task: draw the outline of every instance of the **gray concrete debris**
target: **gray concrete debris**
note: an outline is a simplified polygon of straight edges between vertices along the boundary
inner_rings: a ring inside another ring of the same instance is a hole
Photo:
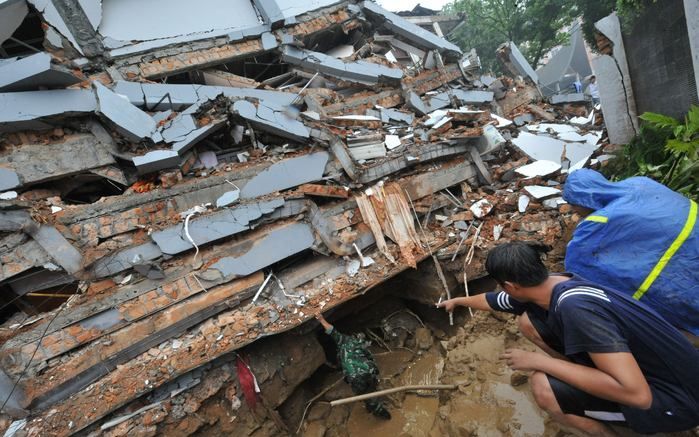
[[[600,55],[592,59],[591,63],[596,76],[599,89],[601,106],[610,142],[616,144],[626,144],[635,136],[639,129],[637,111],[621,28],[621,24],[617,15],[613,13],[595,23],[595,28],[612,42],[613,51],[612,55]]]
[[[31,227],[26,230],[34,239],[54,260],[59,265],[67,272],[73,274],[79,272],[82,268],[82,256],[61,233],[52,226],[46,225],[42,225],[35,227]]]
[[[98,278],[108,277],[132,268],[134,259],[138,259],[142,262],[146,262],[159,259],[163,254],[156,243],[148,242],[116,253],[102,258],[98,260],[92,265],[91,270]]]
[[[266,100],[259,100],[257,106],[251,102],[246,100],[238,100],[230,107],[232,112],[247,120],[255,127],[282,137],[297,141],[302,141],[310,136],[310,130],[301,122],[290,117],[283,109],[276,106],[268,106]]]
[[[19,91],[34,90],[40,87],[51,88],[63,88],[72,85],[82,80],[73,75],[71,71],[63,66],[51,63],[51,55],[42,52],[19,59],[14,60],[4,60],[0,65],[0,91]]]
[[[87,17],[87,18],[93,29],[93,30],[97,31],[101,23],[102,19],[102,0],[76,0]]]
[[[4,43],[15,31],[21,24],[28,12],[29,11],[25,0],[6,0],[1,2],[0,3],[0,44]]]
[[[282,52],[282,61],[307,69],[312,72],[320,72],[336,78],[353,82],[357,82],[370,85],[388,81],[399,81],[403,76],[402,70],[364,61],[345,62],[332,56],[329,56],[325,54],[297,48],[290,46],[284,46]]]
[[[244,88],[181,84],[164,84],[142,83],[123,81],[117,81],[113,89],[115,93],[126,96],[131,103],[148,111],[181,110],[200,101],[211,100],[220,95],[230,98],[250,98],[264,100],[268,105],[280,108],[290,105],[296,99],[296,95],[285,92]]]
[[[175,167],[180,163],[181,159],[179,155],[176,151],[168,150],[154,150],[156,151],[147,152],[145,155],[133,157],[133,162],[137,169],[139,174],[146,174],[168,168]]]
[[[270,32],[264,32],[261,36],[263,50],[270,50],[274,49],[278,47],[278,42],[275,36]]]
[[[228,191],[219,197],[216,201],[216,207],[220,208],[228,206],[236,202],[240,197],[240,192],[239,188],[234,190]]]
[[[102,143],[89,133],[75,134],[64,138],[63,142],[52,142],[48,144],[27,144],[13,147],[12,153],[0,155],[0,168],[5,168],[0,173],[5,175],[0,181],[12,182],[15,178],[8,172],[13,171],[19,178],[23,185],[29,185],[47,181],[94,169],[115,163],[111,146]]]
[[[577,103],[582,103],[587,101],[585,94],[581,93],[572,93],[568,94],[556,94],[551,96],[550,99],[551,104]]]
[[[7,93],[0,93],[0,132],[37,129],[46,129],[52,126],[48,117],[60,116],[63,118],[83,114],[93,113],[97,108],[97,100],[93,90],[87,90],[67,89],[65,90],[31,91]]]
[[[119,133],[123,135],[128,139],[132,141],[141,141],[147,138],[151,138],[155,132],[156,127],[156,123],[153,118],[130,103],[129,100],[117,94],[98,82],[93,82],[93,84],[98,101],[98,112],[113,124]]]
[[[229,279],[250,274],[290,256],[310,248],[314,243],[315,239],[311,227],[304,223],[294,223],[272,230],[265,236],[245,244],[239,255],[223,257],[211,266],[204,273],[208,279],[214,275]],[[278,244],[283,240],[284,244]]]
[[[324,170],[330,155],[326,152],[317,152],[315,153],[284,160],[273,164],[253,177],[241,187],[240,198],[245,199],[253,198],[296,186],[303,184],[316,181],[322,178]]]
[[[240,205],[235,208],[223,210],[210,215],[192,219],[189,223],[189,233],[197,246],[221,239],[241,232],[250,229],[252,222],[284,205],[284,199],[274,199],[269,201]],[[152,233],[151,237],[165,255],[173,255],[190,249],[194,247],[187,238],[184,231],[184,223],[176,226]]]
[[[80,55],[84,55],[82,49],[65,20],[53,2],[48,0],[27,0],[41,15],[44,21],[63,39],[69,43],[67,44],[62,44],[56,48],[62,47],[71,50],[77,51]]]
[[[16,172],[11,169],[0,167],[0,191],[4,191],[12,189],[22,185]]]
[[[574,171],[582,167],[598,147],[596,144],[576,142],[568,142],[542,135],[535,135],[525,132],[520,132],[518,137],[512,140],[513,144],[532,159],[550,161],[564,165],[563,159],[570,161],[571,166],[567,171]]]
[[[380,116],[383,122],[397,121],[412,125],[414,118],[413,113],[406,112],[388,108],[380,108]]]
[[[362,10],[371,17],[379,18],[383,23],[386,29],[407,40],[428,50],[438,50],[442,52],[458,55],[462,53],[459,47],[416,25],[399,16],[384,9],[377,4],[371,1],[365,1],[361,3]]]
[[[538,85],[539,79],[537,74],[526,59],[522,54],[514,42],[511,41],[503,44],[497,49],[498,56],[512,74],[519,75],[530,80],[534,85]]]

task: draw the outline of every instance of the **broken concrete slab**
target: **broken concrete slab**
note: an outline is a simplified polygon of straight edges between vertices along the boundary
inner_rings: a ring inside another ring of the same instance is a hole
[[[550,161],[544,160],[539,160],[527,165],[518,168],[514,171],[528,178],[539,176],[546,176],[555,172],[561,169],[561,164],[557,162]]]
[[[361,3],[362,10],[371,18],[380,20],[386,28],[386,29],[407,40],[423,48],[430,50],[437,50],[444,53],[458,55],[462,53],[459,47],[417,25],[412,23],[401,17],[384,9],[376,3],[369,1],[365,1]]]
[[[284,160],[273,164],[255,175],[242,186],[240,194],[241,199],[248,199],[297,186],[305,183],[317,181],[321,179],[329,157],[328,152],[319,152]]]
[[[128,99],[115,93],[105,86],[98,82],[92,82],[94,87],[98,102],[98,108],[97,112],[103,116],[113,124],[119,133],[123,135],[128,139],[132,141],[141,141],[154,135],[156,128],[156,123],[153,118],[130,103]]]
[[[414,118],[413,113],[406,112],[388,108],[381,108],[379,109],[382,121],[386,122],[390,122],[392,120],[396,121],[403,122],[409,125],[412,125]]]
[[[454,96],[460,101],[460,103],[465,105],[472,104],[480,104],[492,102],[494,98],[494,93],[491,91],[467,90],[461,89],[456,89],[452,91]]]
[[[7,152],[0,155],[0,168],[4,168],[0,175],[4,174],[6,179],[0,179],[10,182],[14,180],[9,171],[16,173],[23,185],[28,185],[47,181],[105,166],[115,164],[111,146],[104,144],[91,134],[87,133],[65,136],[62,141],[45,144],[27,144],[8,148]]]
[[[241,242],[240,254],[236,256],[226,256],[210,266],[202,275],[207,278],[215,276],[220,276],[227,280],[248,275],[290,256],[310,248],[314,243],[315,239],[311,227],[304,223],[292,223],[272,230],[267,235],[251,242],[247,241]],[[285,241],[281,246],[278,241]]]
[[[65,90],[30,91],[7,93],[0,93],[0,131],[15,131],[29,129],[45,129],[51,127],[48,117],[57,116],[66,117],[96,112],[97,106],[97,100],[93,90]]]
[[[46,225],[41,225],[34,227],[29,227],[26,231],[54,260],[58,264],[67,272],[73,274],[79,272],[82,268],[82,256],[61,233],[52,226]]]
[[[156,243],[149,242],[111,254],[96,261],[92,266],[90,270],[99,278],[108,277],[132,268],[136,259],[142,262],[146,262],[159,259],[163,254]]]
[[[216,201],[216,208],[220,208],[228,206],[234,203],[240,198],[240,192],[239,188],[234,190],[228,191],[219,197]]]
[[[41,15],[44,21],[49,25],[62,37],[71,45],[63,48],[71,48],[76,51],[81,55],[85,55],[81,47],[73,33],[54,3],[49,0],[27,0]]]
[[[532,196],[537,199],[544,199],[561,193],[561,190],[556,188],[545,186],[535,185],[531,185],[533,186],[528,186],[524,187],[525,191]]]
[[[48,54],[43,52],[13,60],[7,60],[0,65],[0,92],[34,90],[40,88],[64,88],[82,81],[77,77],[67,68],[57,64],[52,64],[52,57]]]
[[[319,72],[343,80],[371,85],[382,82],[395,81],[399,81],[403,76],[403,70],[364,61],[345,62],[332,56],[321,53],[289,46],[284,46],[282,50],[282,61],[298,66],[311,72]]]
[[[251,223],[265,215],[270,213],[284,205],[284,199],[274,199],[268,201],[243,205],[217,212],[213,214],[190,220],[188,228],[189,235],[197,246],[203,245],[241,232],[251,228]],[[165,255],[173,255],[194,248],[194,246],[189,240],[185,232],[184,223],[179,225],[151,233],[151,237]]]
[[[10,38],[20,25],[29,11],[25,0],[6,0],[1,2],[0,3],[0,44],[4,43],[9,38]]]
[[[161,110],[174,110],[179,111],[200,101],[211,100],[220,94],[230,98],[249,98],[265,100],[268,105],[282,108],[291,104],[297,98],[295,94],[283,92],[250,88],[242,88],[219,86],[212,86],[188,84],[167,84],[141,83],[125,81],[117,81],[113,89],[115,93],[126,96],[131,103],[148,111]]]
[[[546,136],[536,135],[526,132],[520,132],[517,138],[512,139],[512,143],[526,155],[535,160],[546,160],[556,162],[560,162],[563,153],[565,142]]]
[[[277,107],[269,107],[264,100],[259,100],[257,106],[251,102],[246,100],[237,100],[231,107],[231,111],[250,122],[253,126],[282,137],[297,141],[302,141],[308,138],[310,134],[309,129],[301,122],[290,117],[286,112]]]
[[[133,157],[133,162],[137,169],[139,174],[146,174],[161,170],[178,166],[181,161],[181,158],[178,152],[170,150],[154,150],[156,151],[147,152],[145,155]]]
[[[523,55],[515,43],[511,41],[501,45],[496,52],[501,63],[514,75],[523,77],[530,80],[533,84],[538,86],[539,79],[537,74]]]

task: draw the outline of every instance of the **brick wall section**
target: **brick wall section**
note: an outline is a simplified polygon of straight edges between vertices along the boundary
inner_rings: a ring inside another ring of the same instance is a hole
[[[138,76],[149,79],[154,79],[221,64],[248,57],[264,52],[260,38],[251,39],[242,41],[228,42],[220,38],[216,40],[191,43],[181,46],[164,49],[157,52],[148,53],[147,56],[131,58],[121,61],[120,71],[126,77],[134,81]],[[345,31],[359,26],[361,22],[353,17],[346,9],[342,9],[307,20],[285,29],[276,31],[277,34],[285,33],[298,37],[302,37],[328,28],[333,25],[342,25]]]
[[[263,51],[260,38],[252,40],[228,44],[221,46],[185,53],[165,57],[148,62],[144,62],[139,65],[140,76],[150,79],[154,79],[181,73],[188,71],[226,63],[237,59],[254,55]]]
[[[28,343],[18,349],[3,350],[1,357],[3,367],[8,373],[12,374],[21,372],[30,358],[34,355],[32,362],[41,362],[69,351],[81,345],[92,341],[102,336],[107,332],[162,309],[202,291],[202,289],[195,280],[189,277],[183,277],[154,289],[117,307],[120,320],[116,325],[101,329],[94,328],[86,329],[79,322],[47,335],[43,339],[40,347],[36,349],[36,343]]]
[[[699,104],[687,26],[682,0],[665,0],[647,6],[645,13],[634,25],[633,29],[623,28],[624,43],[638,114],[648,111],[661,113],[675,117],[684,117],[692,104]]]
[[[69,226],[72,233],[85,245],[93,246],[97,244],[99,238],[103,239],[139,229],[141,226],[156,227],[177,222],[179,218],[179,211],[175,200],[171,199],[155,202],[114,214],[106,215],[81,221]]]
[[[324,107],[327,116],[355,114],[364,114],[365,109],[372,109],[377,105],[387,108],[395,107],[403,103],[403,99],[401,95],[394,90],[391,90],[378,93],[367,92],[350,97],[345,99],[341,102],[336,103]]]
[[[426,71],[414,77],[407,77],[402,80],[404,87],[412,90],[418,94],[422,95],[445,84],[462,77],[462,73],[457,65],[451,64],[445,67],[445,72],[443,73],[438,69]]]

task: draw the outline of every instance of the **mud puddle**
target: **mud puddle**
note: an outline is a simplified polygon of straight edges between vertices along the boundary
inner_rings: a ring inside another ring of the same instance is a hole
[[[457,329],[453,329],[450,335],[441,330],[444,326],[432,326],[426,321],[426,328],[406,342],[413,348],[398,348],[390,351],[376,347],[375,354],[381,373],[381,388],[423,384],[458,384],[458,390],[435,392],[393,394],[386,399],[393,418],[388,421],[375,418],[365,410],[363,403],[351,404],[343,411],[337,407],[320,417],[315,417],[306,426],[304,436],[406,436],[425,437],[448,436],[566,436],[556,424],[548,421],[535,404],[529,390],[526,376],[513,373],[499,357],[506,348],[515,346],[533,350],[533,346],[519,335],[513,320],[500,320],[487,313],[480,313]],[[331,409],[327,405],[314,407],[320,410]],[[425,331],[431,334],[431,338],[425,338]],[[328,397],[341,395],[330,392]]]

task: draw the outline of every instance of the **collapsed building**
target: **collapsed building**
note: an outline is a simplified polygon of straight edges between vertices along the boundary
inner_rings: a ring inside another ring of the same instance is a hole
[[[1,430],[29,435],[189,435],[210,425],[191,415],[209,398],[222,391],[228,404],[226,429],[244,436],[264,430],[289,431],[274,410],[323,362],[305,363],[294,378],[285,373],[319,345],[311,337],[289,333],[319,312],[335,308],[422,262],[434,266],[437,281],[414,294],[426,303],[483,274],[484,251],[500,240],[527,239],[555,245],[572,217],[560,195],[563,174],[594,162],[603,136],[599,117],[580,105],[548,106],[529,80],[481,76],[478,57],[369,1],[254,2],[142,2],[120,0],[6,1],[0,4],[5,42],[0,72],[0,280],[3,320],[0,353]],[[262,418],[244,403],[236,378],[235,353],[248,345],[249,364],[260,385],[266,411]],[[254,351],[272,356],[278,367],[262,368]],[[259,340],[279,333],[281,348]],[[522,59],[515,57],[514,75],[520,75]]]

